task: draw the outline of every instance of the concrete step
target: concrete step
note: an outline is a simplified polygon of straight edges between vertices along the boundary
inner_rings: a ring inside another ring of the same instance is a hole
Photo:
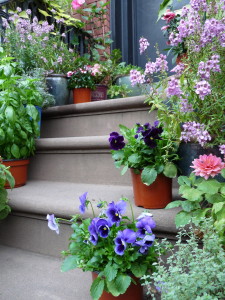
[[[51,231],[47,226],[46,214],[54,214],[59,217],[70,219],[71,215],[79,214],[79,196],[87,191],[89,199],[94,199],[97,205],[99,200],[110,202],[119,200],[121,196],[128,197],[133,204],[132,206],[135,218],[139,216],[144,209],[134,205],[133,200],[133,195],[131,187],[124,186],[85,184],[81,184],[65,182],[60,182],[38,181],[29,181],[25,186],[9,191],[10,205],[12,208],[12,214],[6,219],[1,222],[0,227],[0,243],[8,246],[15,247],[42,254],[55,256],[59,256],[62,250],[66,250],[68,245],[68,240],[72,230],[68,224],[60,224],[60,234],[58,235]],[[156,209],[152,210],[146,210],[152,213],[157,225],[155,231],[157,237],[166,237],[173,241],[177,232],[174,222],[174,218],[179,209]],[[85,213],[84,217],[92,217],[91,209]],[[131,212],[130,207],[127,207],[127,214],[131,219]]]
[[[90,272],[84,272],[79,269],[72,270],[62,273],[60,270],[62,260],[59,258],[52,257],[18,249],[0,245],[0,261],[1,269],[0,278],[1,282],[0,299],[3,300],[47,300],[92,300],[89,292],[92,281]],[[151,298],[145,294],[146,292],[144,288],[143,295],[143,300],[150,300]]]
[[[43,111],[42,115],[41,136],[42,138],[55,137],[69,137],[96,136],[109,135],[110,132],[119,130],[118,125],[122,124],[132,128],[137,122],[143,123],[150,122],[150,123],[154,121],[156,117],[156,112],[149,113],[149,105],[144,104],[145,96],[136,96],[127,98],[99,101],[87,103],[66,105],[64,106],[58,106],[49,108]]]

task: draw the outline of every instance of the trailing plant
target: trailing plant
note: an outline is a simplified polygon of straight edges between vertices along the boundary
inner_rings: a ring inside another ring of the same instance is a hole
[[[7,181],[12,189],[14,187],[15,183],[14,177],[12,175],[8,167],[5,166],[2,161],[2,159],[0,156],[0,220],[2,220],[6,218],[11,211],[11,209],[9,205],[8,206],[8,201],[7,190],[5,189],[5,185]]]
[[[177,169],[174,163],[178,158],[178,155],[176,154],[178,145],[173,140],[169,139],[167,132],[161,127],[158,121],[155,121],[153,126],[148,123],[142,125],[138,123],[132,128],[130,129],[123,125],[119,125],[120,133],[116,132],[111,132],[109,139],[109,143],[112,150],[111,152],[117,168],[123,167],[121,174],[125,174],[128,169],[132,167],[137,174],[141,172],[141,179],[144,184],[149,185],[153,183],[156,179],[158,174],[162,173],[166,176],[172,178],[176,177]]]
[[[224,274],[225,260],[225,254],[218,235],[213,225],[213,221],[209,219],[202,219],[202,224],[200,229],[204,235],[201,241],[195,233],[196,231],[195,227],[191,226],[188,229],[180,228],[173,250],[167,248],[169,257],[165,259],[159,257],[158,262],[154,264],[156,271],[152,274],[143,277],[143,285],[147,285],[148,293],[152,294],[153,299],[157,299],[155,297],[160,295],[162,300],[172,300],[177,299],[188,300],[192,299],[201,300],[220,300],[224,299],[225,291],[225,278]]]
[[[153,264],[156,260],[154,244],[155,236],[152,231],[156,225],[151,214],[142,213],[135,221],[133,213],[132,207],[128,199],[124,198],[117,202],[112,202],[108,204],[102,201],[97,204],[97,208],[102,208],[97,216],[93,208],[92,202],[87,199],[87,193],[80,196],[80,211],[83,215],[87,207],[91,206],[93,213],[93,218],[84,219],[81,215],[72,216],[70,221],[73,232],[70,238],[69,249],[63,253],[66,257],[62,266],[62,271],[67,271],[72,269],[79,268],[85,271],[97,272],[98,276],[92,283],[90,291],[93,299],[98,300],[104,290],[115,296],[125,293],[130,284],[135,280],[130,277],[134,276],[139,278],[148,272],[148,270],[153,270]],[[59,218],[55,218],[53,214],[47,216],[49,228],[59,233],[59,220],[69,221]],[[124,215],[127,208],[127,203],[130,206],[132,219]]]

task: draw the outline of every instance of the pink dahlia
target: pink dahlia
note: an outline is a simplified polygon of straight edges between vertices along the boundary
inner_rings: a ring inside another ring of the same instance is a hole
[[[194,168],[194,171],[195,175],[203,177],[207,180],[210,176],[213,177],[220,173],[223,168],[225,168],[225,164],[220,157],[218,157],[212,154],[208,154],[210,155],[200,155],[198,159],[195,159],[193,160],[191,168]]]

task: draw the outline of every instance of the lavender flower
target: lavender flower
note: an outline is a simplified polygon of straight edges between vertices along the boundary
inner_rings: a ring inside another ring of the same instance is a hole
[[[117,233],[117,237],[115,239],[115,250],[116,254],[121,255],[123,255],[125,250],[126,250],[127,244],[127,243],[131,243],[131,244],[135,242],[136,238],[136,234],[133,230],[129,229],[124,229],[126,230],[120,231]]]
[[[111,149],[116,150],[120,150],[124,148],[125,146],[124,137],[117,132],[114,132],[110,133],[109,141]]]
[[[188,102],[188,99],[180,99],[180,112],[184,113],[193,112],[193,108],[192,104]]]
[[[209,134],[207,130],[205,130],[205,126],[206,125],[195,122],[187,122],[182,125],[183,129],[183,130],[181,133],[180,141],[189,142],[194,140],[198,142],[203,147],[206,142],[211,140],[211,136]]]
[[[88,228],[90,235],[89,241],[94,245],[96,245],[98,241],[98,237],[96,224],[99,219],[100,218],[93,218]]]
[[[133,86],[137,84],[141,84],[145,83],[145,75],[143,74],[141,74],[141,72],[134,69],[130,71],[130,77],[131,85]]]
[[[108,237],[110,229],[109,230],[110,225],[110,221],[109,223],[106,219],[100,218],[96,223],[97,233],[98,233],[100,237],[104,238]]]
[[[181,91],[178,79],[174,78],[176,77],[171,77],[171,78],[168,84],[167,91],[167,96],[170,97],[174,95],[179,96],[182,94],[182,91]]]
[[[46,217],[48,221],[48,226],[51,230],[56,231],[57,234],[59,234],[59,227],[57,223],[56,222],[54,214],[49,215],[48,213],[47,216],[48,217]]]
[[[196,94],[198,94],[200,99],[203,100],[204,100],[205,96],[209,95],[210,93],[211,95],[211,87],[209,83],[207,81],[203,80],[204,81],[200,81],[196,84],[195,89],[196,87]]]
[[[222,155],[223,153],[225,156],[225,144],[219,146],[219,149]]]
[[[135,242],[135,245],[140,246],[139,252],[143,254],[147,252],[149,247],[151,247],[153,244],[155,239],[155,235],[153,234],[151,235],[147,235],[141,240]]]
[[[147,48],[150,44],[149,43],[147,39],[143,37],[141,39],[140,37],[139,43],[140,49],[139,47],[140,51],[140,54],[142,54]]]

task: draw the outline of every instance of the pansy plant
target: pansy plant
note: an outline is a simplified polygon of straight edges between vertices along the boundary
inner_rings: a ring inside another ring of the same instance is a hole
[[[130,167],[137,173],[141,173],[142,182],[147,185],[151,185],[156,179],[158,174],[162,173],[166,176],[172,178],[176,177],[177,171],[176,167],[174,163],[178,158],[176,153],[178,145],[168,138],[167,133],[161,126],[158,121],[155,121],[153,125],[147,123],[143,125],[137,123],[134,127],[130,129],[123,125],[119,125],[120,133],[116,132],[110,133],[109,139],[109,143],[114,161],[117,168],[124,166],[121,173],[123,175]]]
[[[118,201],[109,203],[103,202],[95,206],[100,210],[98,214],[94,213],[92,201],[88,200],[86,192],[78,198],[81,200],[79,209],[82,215],[90,205],[93,213],[93,218],[84,219],[81,215],[72,216],[71,220],[67,220],[59,218],[55,218],[54,214],[47,216],[49,228],[59,234],[59,220],[71,222],[73,231],[71,236],[68,250],[63,252],[66,257],[62,265],[62,271],[67,271],[72,269],[79,268],[85,271],[90,271],[98,273],[97,277],[93,282],[91,288],[91,295],[94,299],[98,300],[104,290],[115,296],[122,294],[126,291],[130,284],[149,272],[149,270],[154,270],[154,263],[157,259],[154,243],[155,239],[155,235],[152,230],[157,226],[150,213],[143,213],[135,220],[131,204],[130,206],[132,218],[124,215],[127,209],[127,204],[130,204],[129,199],[123,198]],[[119,284],[123,281],[123,285]]]

